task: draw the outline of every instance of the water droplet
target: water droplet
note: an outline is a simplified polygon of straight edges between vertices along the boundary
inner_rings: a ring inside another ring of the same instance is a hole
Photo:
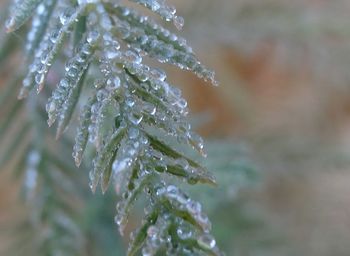
[[[165,81],[166,77],[166,73],[163,70],[159,69],[152,69],[150,72],[150,73],[154,79],[157,79],[161,81]]]
[[[15,23],[15,19],[16,18],[12,17],[11,18],[7,20],[5,25],[7,32],[11,32],[14,28],[16,24]]]
[[[156,195],[159,196],[163,195],[166,191],[167,190],[163,187],[159,187],[161,188],[156,189]]]
[[[153,255],[153,251],[150,247],[146,246],[147,247],[143,247],[142,250],[142,256],[152,256]]]
[[[87,36],[87,42],[92,46],[96,44],[100,37],[100,33],[98,31],[94,30],[95,31],[90,31]]]
[[[120,226],[122,222],[122,216],[118,214],[118,215],[115,216],[114,220],[117,225]]]
[[[64,25],[67,23],[74,13],[75,10],[72,8],[68,8],[66,9],[61,13],[59,17],[60,19],[61,24]]]
[[[181,227],[177,229],[177,234],[180,238],[184,240],[188,239],[192,236],[192,232],[190,228],[186,226],[187,227]]]
[[[44,82],[45,76],[46,75],[42,74],[38,73],[35,77],[35,82],[40,85],[41,84]]]
[[[147,230],[147,234],[149,238],[154,239],[155,239],[159,232],[159,229],[155,226],[151,225],[153,226],[150,226]]]
[[[106,58],[111,60],[114,59],[119,58],[120,56],[120,52],[116,50],[112,49],[113,50],[109,50],[105,52],[105,54]]]
[[[176,16],[173,21],[174,24],[177,29],[180,30],[183,28],[184,24],[184,18],[180,16]]]
[[[48,113],[52,113],[52,112],[56,111],[56,105],[54,101],[53,101],[49,103],[48,103],[46,107],[46,109]]]
[[[156,11],[160,9],[161,6],[159,5],[161,4],[156,1],[151,1],[150,6],[151,4],[151,9],[152,11]]]
[[[52,31],[50,35],[50,40],[52,43],[56,43],[58,38],[60,34],[60,31],[56,29]]]
[[[193,214],[199,214],[201,212],[202,208],[200,203],[195,201],[190,200],[192,201],[187,202],[186,207],[189,212]]]
[[[139,135],[139,130],[133,127],[131,127],[128,132],[128,135],[130,139],[136,139]]]
[[[212,249],[216,246],[216,242],[214,238],[209,234],[205,233],[207,234],[204,234],[198,238],[198,241],[197,239],[199,245],[206,249]]]
[[[177,187],[173,185],[169,185],[166,190],[168,195],[173,195],[173,196],[177,195],[179,191]]]
[[[130,158],[124,158],[126,159],[118,160],[114,161],[112,167],[114,174],[116,175],[124,170],[130,166],[132,161]]]
[[[142,57],[137,53],[133,51],[127,51],[126,53],[125,51],[124,58],[128,61],[136,64],[140,64],[142,61]]]
[[[129,116],[128,114],[128,118],[131,123],[135,125],[139,125],[143,119],[143,115],[137,115],[133,113],[132,112]]]

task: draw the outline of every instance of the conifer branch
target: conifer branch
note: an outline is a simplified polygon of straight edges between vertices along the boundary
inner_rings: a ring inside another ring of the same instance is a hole
[[[57,139],[64,133],[70,122],[74,122],[73,114],[80,102],[83,106],[73,148],[73,156],[77,167],[81,164],[84,152],[89,144],[94,147],[95,155],[89,176],[91,190],[95,192],[99,183],[104,193],[112,180],[117,193],[122,195],[122,199],[118,202],[115,221],[119,226],[119,231],[123,233],[134,202],[144,193],[149,203],[142,226],[134,233],[127,255],[135,255],[140,249],[144,255],[222,255],[210,233],[211,225],[200,204],[192,199],[179,188],[169,182],[170,177],[177,177],[190,184],[201,183],[215,184],[215,180],[209,172],[193,160],[169,146],[159,134],[165,134],[174,138],[181,144],[187,145],[205,156],[203,139],[193,131],[186,117],[188,112],[186,100],[181,96],[181,91],[169,83],[164,71],[147,65],[143,60],[145,55],[160,62],[172,64],[182,69],[191,71],[199,77],[216,85],[214,73],[201,64],[184,39],[172,33],[150,18],[116,1],[82,0],[73,1],[69,0],[58,1],[52,0],[24,0],[14,1],[6,27],[8,32],[16,31],[32,16],[32,23],[27,34],[26,53],[27,61],[31,63],[28,68],[18,97],[21,99],[29,96],[33,102],[31,92],[34,88],[38,93],[42,91],[50,71],[55,62],[67,53],[64,75],[53,91],[46,104],[49,127],[57,121]],[[144,6],[181,29],[184,23],[182,17],[176,15],[176,9],[159,0],[131,0]],[[50,159],[56,169],[66,169],[55,164],[55,157],[41,147],[40,152]],[[77,230],[69,230],[75,225],[61,219],[64,223],[56,223],[73,234],[78,234]],[[46,168],[52,167],[40,162],[40,156],[28,164]],[[49,176],[44,182],[50,183],[51,176],[60,172],[48,172]],[[86,102],[83,95],[91,94],[90,99]],[[14,116],[16,108],[9,114]],[[151,134],[150,130],[155,131],[157,135]],[[36,128],[37,137],[41,136]]]

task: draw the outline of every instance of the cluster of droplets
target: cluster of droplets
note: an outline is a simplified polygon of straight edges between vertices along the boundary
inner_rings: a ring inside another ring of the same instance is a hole
[[[184,69],[193,71],[198,76],[216,84],[214,73],[200,63],[185,40],[159,25],[151,19],[125,7],[105,1],[91,0],[77,0],[77,6],[72,7],[70,1],[58,1],[55,9],[56,1],[23,0],[21,8],[30,2],[37,8],[27,40],[27,51],[31,52],[36,48],[29,71],[23,83],[19,98],[27,96],[30,90],[36,86],[38,91],[42,90],[46,76],[67,36],[90,4],[94,6],[88,12],[86,22],[87,33],[83,37],[72,58],[66,63],[64,76],[55,89],[46,106],[49,117],[48,122],[50,126],[58,119],[58,136],[64,131],[76,106],[82,86],[81,82],[93,56],[98,54],[99,68],[104,78],[95,80],[93,95],[84,106],[81,112],[73,153],[76,165],[80,165],[88,141],[96,147],[96,154],[90,175],[90,187],[94,192],[100,181],[104,193],[111,179],[114,181],[116,192],[122,195],[122,199],[117,205],[117,213],[115,220],[123,233],[132,204],[143,191],[150,194],[156,181],[163,178],[163,172],[186,179],[190,183],[202,182],[215,183],[214,179],[207,171],[191,160],[176,152],[148,133],[149,126],[159,128],[168,135],[175,136],[180,143],[187,143],[204,155],[202,138],[192,131],[186,119],[188,111],[186,100],[182,96],[180,90],[169,84],[164,71],[143,64],[143,58],[146,54],[162,63],[170,63]],[[195,255],[196,249],[177,245],[182,241],[195,239],[199,250],[212,251],[215,255],[219,255],[215,241],[209,233],[211,225],[198,202],[192,200],[175,186],[163,186],[156,191],[155,197],[151,196],[151,205],[155,210],[161,203],[159,215],[156,221],[142,223],[147,226],[145,242],[142,251],[143,256],[154,255],[161,250],[165,250],[168,255]],[[182,28],[184,22],[182,17],[176,15],[176,9],[162,0],[130,0],[145,6],[166,20],[173,22],[178,29]],[[61,226],[70,225],[64,218],[58,218]],[[48,23],[50,16],[56,17],[57,21]],[[170,232],[175,225],[176,234]],[[20,23],[28,17],[22,16]],[[11,20],[10,26],[17,23]],[[42,37],[40,45],[38,39]]]
[[[177,29],[181,30],[182,29],[184,25],[184,21],[183,17],[179,16],[176,15],[176,8],[173,6],[167,4],[165,0],[130,0],[139,4],[143,5],[161,16],[164,20],[168,21],[173,22],[173,23]]]
[[[159,188],[156,193],[159,197],[167,199],[175,209],[179,209],[184,212],[190,215],[198,226],[205,232],[209,232],[211,228],[211,224],[206,214],[202,211],[202,207],[200,203],[191,199],[184,193],[180,189],[173,185],[168,186]]]
[[[89,172],[90,180],[90,186],[93,192],[95,192],[99,181],[101,178],[101,185],[103,194],[107,190],[111,175],[113,160],[121,142],[125,135],[126,129],[127,128],[125,122],[122,122],[117,125],[119,126],[108,139],[104,144],[100,151],[96,155],[95,159],[93,161],[93,169]]]
[[[116,100],[115,96],[119,94],[122,86],[122,83],[116,71],[109,61],[102,53],[99,67],[101,72],[105,78],[96,81],[94,87],[96,92],[93,101],[91,101],[85,112],[87,115],[81,117],[81,124],[78,129],[80,137],[76,138],[75,153],[74,155],[78,161],[80,160],[88,139],[90,143],[94,144],[97,151],[96,157],[93,161],[93,169],[90,173],[90,187],[94,192],[99,181],[101,178],[102,191],[106,191],[109,181],[111,175],[110,171],[117,147],[124,135],[123,134],[126,127],[126,123],[120,119],[120,103]],[[109,31],[112,26],[103,5],[98,4],[95,11],[90,13],[87,18],[87,23],[88,27],[98,27],[101,34],[100,51],[112,48],[116,50],[120,47],[116,41],[113,41]],[[110,123],[113,121],[115,124]]]
[[[10,16],[6,22],[5,25],[7,32],[12,32],[16,30],[24,24],[32,15],[35,10],[42,0],[15,0],[11,6],[10,9]]]
[[[89,128],[91,124],[92,107],[94,103],[95,105],[96,100],[96,96],[94,96],[89,99],[89,100],[84,106],[80,114],[79,123],[76,134],[75,138],[75,142],[72,155],[74,159],[76,166],[78,166],[79,167],[82,161],[84,151],[88,142],[90,134],[89,131],[90,129],[92,133],[93,127]]]
[[[99,0],[77,0],[77,3],[80,5],[95,4],[99,3],[101,1]]]
[[[171,246],[171,237],[169,234],[168,230],[171,224],[170,220],[169,220],[167,215],[164,216],[159,218],[158,218],[156,223],[155,224],[148,227],[147,232],[147,236],[145,244],[143,248],[142,249],[142,255],[145,256],[149,256],[156,255],[156,254],[162,247],[166,248],[170,248]]]
[[[187,44],[185,39],[177,36],[161,26],[148,17],[137,14],[134,10],[131,10],[124,7],[115,7],[116,16],[114,16],[115,22],[114,30],[116,35],[132,46],[132,48],[137,49],[142,53],[146,53],[152,57],[163,63],[170,63],[179,67],[182,69],[193,71],[198,77],[217,85],[217,81],[215,79],[215,73],[207,68],[197,59],[192,50]]]
[[[94,48],[99,38],[99,33],[93,31],[83,38],[81,43],[77,47],[75,56],[68,60],[65,66],[65,76],[63,77],[50,97],[46,106],[46,110],[48,114],[48,123],[50,127],[59,117],[58,134],[62,133],[69,121],[74,108],[78,100],[80,89],[82,85],[81,80],[89,64],[94,51]]]
[[[122,162],[122,168],[124,169],[119,168],[120,163],[115,162],[119,159],[115,159],[114,163],[118,164],[118,172],[114,172],[115,188],[117,192],[124,191],[122,194],[122,199],[118,202],[116,207],[117,213],[115,217],[115,223],[119,226],[119,230],[122,235],[128,220],[129,211],[130,211],[133,204],[137,198],[143,191],[148,192],[148,188],[147,187],[151,182],[153,175],[151,170],[144,166],[145,162],[138,161],[136,168],[135,167],[129,172],[125,172],[124,168],[130,168],[131,165],[136,165],[130,160],[126,160],[130,162]],[[134,147],[129,148],[133,151],[135,151]],[[142,153],[138,156],[142,158]]]
[[[49,0],[41,3],[37,8],[36,12],[33,17],[32,19],[32,23],[30,27],[30,29],[27,34],[27,39],[25,47],[28,56],[32,56],[32,54],[35,49],[38,45],[42,36],[45,32],[45,30],[49,22],[50,17],[56,3],[56,0]]]
[[[114,126],[113,124],[115,116],[119,115],[119,103],[113,97],[114,90],[120,86],[120,79],[116,78],[112,80],[114,81],[109,80],[108,79],[106,83],[105,80],[96,81],[95,86],[96,90],[95,101],[91,104],[90,109],[90,113],[91,113],[89,117],[90,121],[88,126],[89,138],[90,143],[94,144],[98,152],[103,145],[103,142],[106,137],[110,137]]]
[[[176,173],[179,177],[184,177],[184,181],[188,182],[190,184],[195,184],[201,181],[201,182],[205,181],[206,182],[215,184],[215,178],[206,170],[202,167],[192,162],[190,163],[187,159],[183,157],[174,159],[154,149],[150,148],[147,153],[152,160],[153,164],[156,168],[158,170],[162,172],[166,172],[172,174]]]
[[[222,255],[217,246],[214,238],[210,233],[210,223],[206,215],[202,212],[201,205],[197,202],[192,200],[174,185],[164,186],[165,184],[163,183],[155,190],[158,200],[153,200],[153,205],[147,206],[145,209],[146,218],[142,221],[143,227],[130,234],[132,242],[129,248],[129,253],[134,256],[135,247],[142,245],[142,256],[151,256],[156,255],[161,252],[167,255],[204,255],[203,251],[211,255]],[[184,214],[188,217],[183,218]]]
[[[111,108],[115,115],[119,114],[119,104],[114,97],[119,91],[122,85],[120,78],[117,76],[116,71],[103,57],[100,60],[100,69],[105,78],[101,80],[96,80],[94,87],[96,91],[96,101],[91,106],[91,121],[88,128],[89,134],[89,141],[94,144],[98,151],[103,145],[104,138],[109,134],[111,130],[107,131],[104,131],[104,127],[106,127],[105,120],[109,119],[113,119],[112,113],[109,113]],[[99,27],[99,32],[101,35],[100,48],[104,49],[108,48],[119,49],[119,45],[117,41],[113,41],[110,35],[109,30],[111,26],[110,20],[106,14],[102,5],[98,5],[96,9],[98,11],[89,13],[87,20],[88,28]]]
[[[134,41],[138,41],[141,43],[148,40],[147,36],[154,36],[160,40],[172,45],[175,49],[183,51],[189,54],[193,53],[193,49],[189,46],[184,38],[176,35],[176,34],[171,32],[167,29],[161,26],[155,21],[149,17],[141,15],[134,10],[126,7],[120,6],[115,6],[114,11],[117,15],[119,20],[126,22],[125,25],[123,26],[127,26],[126,24],[132,24],[135,31],[142,32],[138,37],[134,37]]]
[[[120,61],[124,66],[130,75],[126,75],[126,81],[132,91],[141,98],[149,96],[148,101],[137,100],[137,97],[130,95],[126,95],[126,105],[131,109],[127,109],[131,121],[137,126],[145,115],[152,124],[162,128],[170,135],[178,136],[179,142],[186,142],[199,151],[202,155],[206,155],[204,149],[203,139],[198,135],[192,131],[190,126],[185,118],[188,112],[186,100],[182,98],[180,90],[170,85],[166,81],[166,74],[161,70],[151,68],[141,63],[142,59],[136,52],[130,50],[118,54],[118,60],[114,59],[114,61]]]
[[[73,26],[78,20],[80,16],[85,9],[83,6],[77,8],[67,7],[65,5],[57,7],[53,15],[58,15],[58,21],[50,25],[50,28],[44,36],[35,52],[33,61],[29,68],[28,72],[26,76],[23,81],[23,85],[18,98],[23,98],[27,96],[33,87],[37,86],[37,91],[40,92],[43,88],[46,76],[56,57],[59,52],[60,47],[63,43],[66,35],[69,33]]]
[[[131,174],[133,169],[146,146],[148,146],[148,141],[146,137],[140,135],[140,131],[136,128],[130,127],[124,139],[120,144],[120,148],[117,153],[112,165],[112,169],[116,186],[116,191],[119,192],[121,191],[123,184],[124,180],[128,180],[131,177],[125,178],[125,175]],[[120,176],[124,176],[121,180]]]

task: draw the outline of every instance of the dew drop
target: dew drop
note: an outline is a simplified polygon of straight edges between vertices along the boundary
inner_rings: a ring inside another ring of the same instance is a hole
[[[128,132],[128,135],[130,139],[136,139],[139,135],[139,130],[133,127],[131,127]]]
[[[56,109],[56,105],[54,101],[50,102],[47,106],[47,112],[51,113],[55,111]]]
[[[7,20],[5,25],[7,32],[11,32],[14,28],[16,24],[15,23],[15,18],[13,17]]]
[[[200,203],[190,200],[192,201],[187,202],[186,207],[189,212],[193,214],[198,214],[200,213],[202,208]]]
[[[142,252],[142,256],[152,256],[153,255],[153,251],[150,247],[146,246],[147,247],[143,247]]]
[[[137,115],[133,114],[130,116],[129,117],[130,122],[134,124],[135,125],[139,125],[143,119],[143,115]]]
[[[44,82],[45,76],[46,75],[42,74],[38,73],[35,77],[35,82],[38,84],[42,84]]]
[[[204,248],[209,249],[213,249],[215,247],[216,243],[215,239],[211,235],[206,233],[199,237],[197,241],[198,241],[198,244]]]
[[[155,239],[158,233],[159,233],[159,229],[155,226],[150,226],[147,230],[147,234],[149,238],[154,239]]]
[[[176,16],[173,21],[174,24],[177,29],[180,30],[183,28],[184,24],[184,18],[180,16]]]
[[[192,236],[192,232],[189,228],[181,227],[177,229],[177,234],[181,239],[186,240],[184,239],[188,239]]]
[[[100,37],[100,33],[98,31],[94,30],[95,31],[90,31],[87,36],[87,42],[92,46],[96,44]]]
[[[112,169],[115,174],[116,175],[124,170],[131,165],[131,160],[130,158],[126,158],[122,160],[117,160],[113,162]]]
[[[68,24],[67,23],[72,16],[74,12],[74,9],[72,8],[68,8],[66,9],[60,14],[59,18],[62,25]]]
[[[163,70],[159,69],[154,69],[150,71],[151,75],[153,78],[161,81],[165,81],[166,79],[166,74]]]
[[[118,215],[115,216],[114,220],[117,225],[120,226],[122,222],[122,216],[118,214]]]

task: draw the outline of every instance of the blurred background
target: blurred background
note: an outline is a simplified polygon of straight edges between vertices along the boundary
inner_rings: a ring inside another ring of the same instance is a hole
[[[171,81],[182,88],[189,104],[194,122],[203,136],[207,138],[208,158],[205,164],[218,176],[219,188],[191,188],[195,198],[201,200],[212,219],[214,231],[219,244],[228,255],[249,256],[281,256],[294,255],[317,256],[350,256],[350,71],[350,20],[348,16],[350,9],[350,2],[346,0],[293,0],[169,0],[185,18],[187,24],[181,34],[188,40],[204,63],[216,71],[220,86],[214,87],[199,80],[192,74],[182,72],[167,66]],[[22,215],[24,211],[17,198],[20,182],[5,171],[0,173],[0,222],[14,221],[13,212]],[[88,209],[89,216],[99,219],[98,225],[106,227],[102,234],[109,236],[112,223],[114,207],[106,198],[105,203],[110,212]],[[12,237],[7,233],[1,236],[4,242]],[[118,246],[122,248],[125,242],[119,238]],[[115,244],[112,239],[108,244],[112,248]]]

